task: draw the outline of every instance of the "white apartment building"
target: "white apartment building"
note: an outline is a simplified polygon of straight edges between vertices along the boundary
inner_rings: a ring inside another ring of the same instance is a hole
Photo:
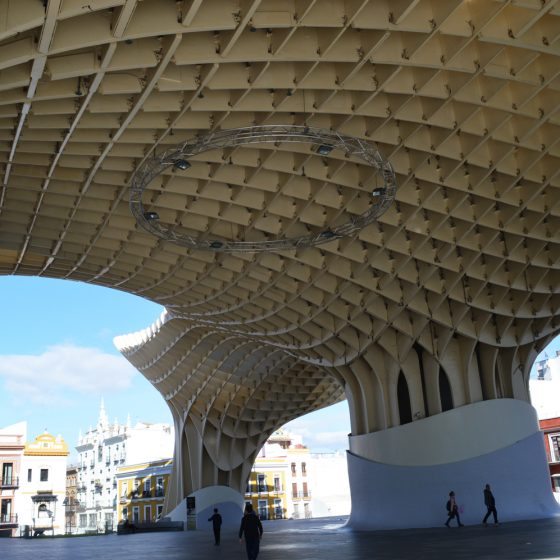
[[[69,453],[68,446],[61,436],[54,436],[46,432],[37,437],[34,442],[30,442],[25,445],[20,474],[19,488],[17,492],[17,509],[19,528],[21,533],[56,535],[65,533],[66,466]]]
[[[535,363],[535,367],[537,376],[529,380],[529,387],[531,399],[531,403],[537,412],[539,420],[560,417],[560,403],[558,396],[560,389],[560,351],[558,351],[555,356],[546,358]]]
[[[311,506],[314,517],[342,516],[351,514],[351,503],[347,459],[345,450],[328,453],[311,453],[309,468],[309,475],[313,485],[313,492]]]
[[[174,437],[171,427],[167,424],[150,424],[138,422],[133,428],[129,419],[123,426],[116,421],[110,425],[102,400],[97,426],[79,437],[76,449],[78,453],[77,468],[77,499],[79,503],[77,517],[78,533],[115,530],[117,525],[116,510],[118,497],[116,473],[118,468],[130,464],[137,464],[146,461],[166,458],[173,455]]]

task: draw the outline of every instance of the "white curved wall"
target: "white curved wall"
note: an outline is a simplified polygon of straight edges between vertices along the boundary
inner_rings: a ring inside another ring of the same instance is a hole
[[[244,504],[244,497],[236,491],[229,487],[225,486],[210,486],[202,489],[190,495],[195,497],[196,501],[196,528],[199,530],[212,530],[212,524],[208,522],[208,518],[212,515],[214,507],[218,508],[223,520],[223,528],[238,528],[242,517]],[[187,516],[186,497],[168,516],[174,521],[183,521],[186,527]]]
[[[383,463],[395,465],[430,465],[441,464],[464,460],[507,447],[539,431],[538,420],[534,408],[526,402],[512,399],[499,399],[484,401],[461,407],[418,421],[385,430],[358,436],[350,436],[349,441],[350,451],[358,456]]]
[[[490,484],[497,501],[498,514],[501,521],[507,521],[547,517],[560,514],[560,510],[552,494],[542,434],[534,429],[535,422],[525,403],[500,402],[496,400],[460,408],[434,417],[427,425],[433,429],[433,441],[429,437],[429,430],[410,429],[414,424],[386,431],[393,434],[393,444],[379,433],[370,434],[370,452],[390,460],[384,463],[355,455],[356,445],[352,445],[354,452],[348,453],[349,474],[352,500],[352,511],[348,526],[360,530],[441,526],[447,519],[445,506],[450,490],[455,490],[459,505],[463,507],[462,522],[466,524],[480,524],[486,510],[483,500],[483,488],[486,483]],[[505,446],[500,439],[509,420],[512,425]],[[368,436],[361,436],[360,446],[365,450]],[[519,434],[529,434],[516,440]],[[437,439],[445,432],[443,441]]]

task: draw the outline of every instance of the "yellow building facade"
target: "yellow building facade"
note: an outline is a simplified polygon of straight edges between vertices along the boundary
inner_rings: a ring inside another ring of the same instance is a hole
[[[245,503],[251,503],[261,519],[282,519],[287,517],[288,511],[288,506],[286,490],[287,488],[287,464],[284,458],[259,458],[255,463],[248,482],[245,497]]]
[[[155,522],[163,516],[163,507],[173,463],[172,459],[164,459],[145,463],[120,467],[116,475],[118,491],[117,516],[119,523],[128,520],[134,524]]]
[[[281,519],[311,517],[311,491],[309,482],[308,471],[310,456],[309,449],[300,443],[301,438],[281,429],[272,434],[261,450],[254,464],[250,475],[245,494],[245,503],[251,503],[261,519]]]

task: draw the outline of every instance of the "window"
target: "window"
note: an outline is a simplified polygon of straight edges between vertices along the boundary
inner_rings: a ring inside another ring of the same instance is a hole
[[[0,510],[0,522],[10,522],[10,520],[12,509],[12,500],[10,499],[5,499],[1,501]]]
[[[144,521],[147,522],[151,522],[152,520],[152,510],[151,505],[146,505],[144,508]]]
[[[13,463],[9,462],[11,463],[3,463],[2,472],[2,484],[3,484],[7,486],[11,486],[13,483]]]
[[[258,514],[262,521],[268,519],[267,514],[268,511],[268,507],[267,500],[258,500]]]
[[[146,497],[150,497],[151,495],[151,479],[149,478],[144,481],[144,485],[143,496]]]
[[[43,482],[47,482],[48,480],[48,469],[44,468],[40,469],[40,481]]]
[[[96,515],[95,513],[90,513],[89,516],[89,522],[88,526],[91,527],[96,527],[97,524]]]
[[[296,475],[296,463],[291,463],[291,471],[292,475]]]
[[[293,506],[293,518],[295,519],[299,519],[300,515],[299,509],[299,505],[298,503],[294,503]]]
[[[305,518],[310,518],[312,517],[309,503],[304,503],[304,514]]]
[[[292,495],[294,498],[298,497],[297,483],[292,483]]]
[[[309,497],[308,489],[308,485],[307,482],[303,482],[303,495],[305,498]]]
[[[306,465],[306,463],[304,462],[301,463],[301,468],[302,476],[307,476]]]
[[[103,457],[103,449],[100,445],[98,448],[98,462],[101,462]]]
[[[48,518],[52,517],[52,512],[49,511],[46,504],[43,503],[38,506],[38,517],[43,518]]]
[[[281,487],[280,476],[278,475],[274,475],[274,491],[277,492],[281,492]]]
[[[163,477],[158,477],[156,480],[156,497],[160,497],[164,496],[164,481]]]
[[[266,479],[264,474],[258,474],[257,477],[258,491],[259,493],[264,492],[266,492],[267,489],[266,484]]]
[[[133,509],[133,517],[132,522],[134,523],[138,523],[139,521],[139,506],[134,506]]]
[[[28,469],[27,474],[27,480],[28,482],[32,482],[32,469]]]
[[[549,437],[550,448],[551,462],[560,462],[560,434],[550,434]]]
[[[275,519],[282,519],[283,517],[283,513],[282,500],[280,499],[274,499],[274,513]]]
[[[87,514],[80,514],[79,517],[79,524],[80,528],[85,528],[87,525]]]
[[[161,518],[163,514],[163,505],[157,505],[157,510],[156,508],[157,515],[156,520],[162,519]]]
[[[126,507],[125,506],[122,510],[122,519],[124,520],[128,519],[128,508]]]

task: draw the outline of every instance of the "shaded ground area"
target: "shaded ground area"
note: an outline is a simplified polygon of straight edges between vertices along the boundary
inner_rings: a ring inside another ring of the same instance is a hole
[[[560,518],[535,521],[508,523],[497,526],[475,526],[413,530],[386,531],[371,533],[353,532],[343,528],[343,519],[329,519],[271,522],[264,522],[265,534],[263,538],[259,560],[276,560],[291,558],[304,560],[427,559],[459,558],[463,559],[560,559]],[[243,545],[239,544],[234,531],[223,532],[221,547],[214,546],[210,530],[191,532],[178,532],[75,538],[0,539],[0,559],[5,560],[28,560],[36,557],[42,560],[149,560],[199,560],[242,560],[246,558]]]

